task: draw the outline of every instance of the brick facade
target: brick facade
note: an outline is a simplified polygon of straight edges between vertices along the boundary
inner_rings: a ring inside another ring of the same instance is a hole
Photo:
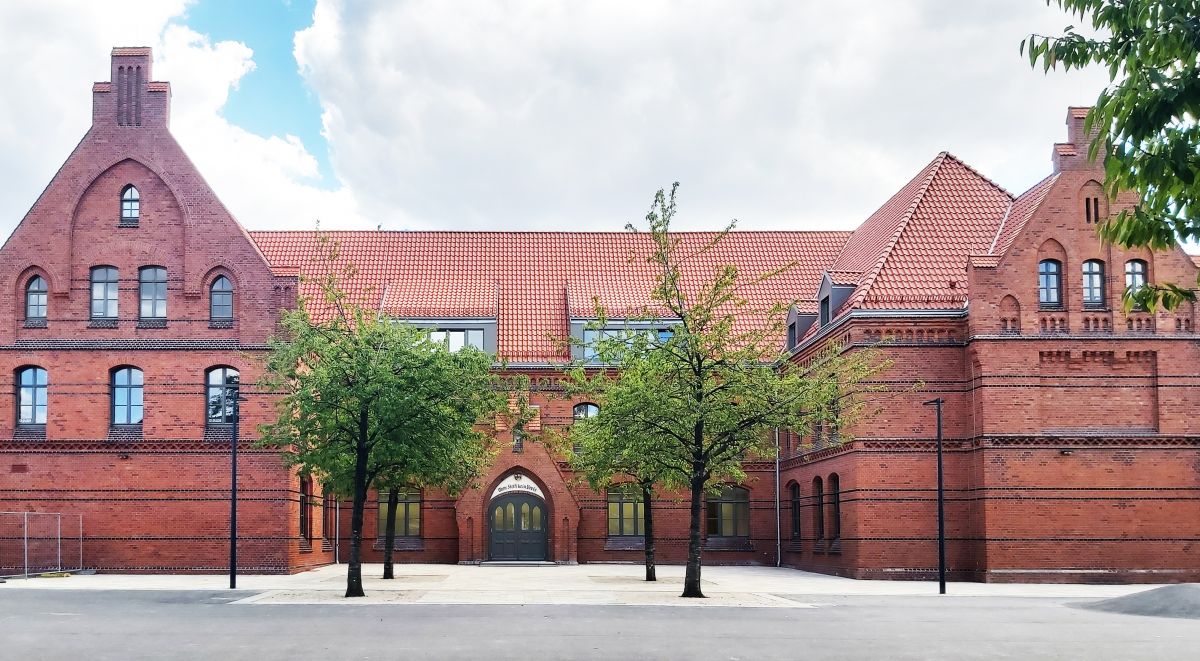
[[[1200,581],[1200,425],[1191,414],[1200,402],[1195,310],[1125,313],[1120,306],[1126,261],[1144,260],[1151,280],[1195,281],[1197,264],[1181,251],[1153,254],[1101,244],[1085,209],[1104,173],[1083,155],[1082,113],[1070,110],[1067,142],[1054,148],[1055,172],[1027,194],[1012,197],[948,155],[941,156],[855,233],[742,233],[732,239],[747,263],[795,244],[801,273],[783,286],[801,315],[814,313],[824,272],[830,288],[846,287],[847,301],[797,337],[794,360],[803,360],[834,340],[852,351],[879,345],[892,362],[861,421],[832,440],[833,430],[782,430],[777,483],[775,462],[748,464],[749,536],[729,545],[710,540],[705,562],[784,565],[863,578],[928,578],[936,572],[933,411],[921,402],[943,398],[950,576],[983,581]],[[18,425],[16,387],[0,392],[0,510],[82,514],[86,566],[109,571],[220,572],[227,563],[229,427],[206,422],[205,370],[221,365],[239,369],[244,393],[239,489],[240,565],[249,572],[292,572],[334,561],[348,552],[349,506],[323,512],[319,485],[310,501],[311,540],[302,536],[300,482],[274,454],[252,448],[256,428],[273,414],[270,394],[254,392],[260,357],[282,309],[295,305],[301,286],[292,233],[246,233],[222,206],[168,131],[170,85],[152,80],[149,49],[115,49],[111,81],[93,86],[93,125],[0,251],[0,310],[10,311],[0,328],[0,374],[38,365],[50,375],[45,425]],[[545,496],[546,559],[557,562],[639,561],[637,541],[609,537],[606,497],[579,485],[564,462],[534,440],[514,451],[511,430],[497,429],[498,457],[479,487],[452,498],[433,489],[421,494],[419,538],[401,540],[395,557],[402,562],[476,562],[488,559],[489,502],[496,485],[515,473],[531,479]],[[571,425],[573,404],[555,391],[554,346],[513,325],[513,319],[541,320],[565,334],[592,300],[633,271],[593,273],[594,286],[562,267],[526,261],[499,264],[518,284],[454,282],[475,315],[491,315],[501,351],[525,351],[509,365],[545,385],[531,394],[546,430]],[[516,234],[417,235],[401,238],[440,250],[450,265],[454,249],[488,263],[575,239]],[[682,562],[686,554],[687,500],[668,493],[653,504],[660,562]],[[144,420],[137,428],[112,425],[109,373],[125,365],[144,372]],[[378,284],[358,292],[390,314],[436,318],[385,285],[422,278],[380,259]],[[97,323],[90,315],[90,268],[104,265],[119,270],[118,318]],[[139,319],[138,269],[164,266],[168,277],[166,321]],[[1039,304],[1037,272],[1043,258],[1061,262],[1063,306],[1049,311]],[[1106,265],[1104,305],[1083,305],[1080,266],[1091,258]],[[231,279],[235,289],[233,321],[210,320],[210,285],[219,275]],[[393,257],[386,233],[348,233],[346,254]],[[46,319],[25,318],[25,287],[34,275],[48,282]],[[121,221],[120,193],[132,183],[141,194],[137,226]],[[381,559],[374,496],[367,511],[365,558]],[[0,573],[12,563],[12,530],[0,520]],[[929,283],[902,282],[902,258],[927,267]],[[953,243],[955,223],[971,222],[976,242]],[[1131,201],[1121,197],[1096,212],[1102,216]]]

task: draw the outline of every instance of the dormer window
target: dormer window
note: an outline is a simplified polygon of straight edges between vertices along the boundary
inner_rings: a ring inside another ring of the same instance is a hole
[[[483,328],[478,329],[437,329],[429,331],[429,338],[431,342],[444,344],[452,353],[468,346],[484,351],[484,333]]]
[[[831,305],[829,296],[825,296],[820,300],[819,322],[821,326],[828,324],[831,318]]]
[[[787,328],[787,348],[790,349],[795,347],[797,339],[797,331],[796,322],[791,322]]]
[[[123,190],[121,196],[121,206],[120,225],[125,226],[137,226],[140,218],[140,195],[138,189],[132,185],[128,185]]]

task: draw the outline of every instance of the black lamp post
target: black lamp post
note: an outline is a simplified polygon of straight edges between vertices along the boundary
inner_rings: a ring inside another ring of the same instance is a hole
[[[225,402],[232,401],[231,456],[230,526],[230,543],[229,552],[230,558],[229,571],[230,589],[236,589],[237,562],[237,468],[240,407],[241,398],[239,385],[225,384],[224,389]]]
[[[943,458],[942,406],[945,400],[938,398],[922,403],[927,406],[932,405],[936,407],[936,435],[937,482],[938,550],[939,572],[939,594],[946,594],[945,530],[944,503]]]

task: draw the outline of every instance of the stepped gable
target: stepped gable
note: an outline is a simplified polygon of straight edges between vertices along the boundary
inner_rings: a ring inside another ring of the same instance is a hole
[[[566,348],[555,340],[568,334],[570,318],[593,318],[597,299],[613,318],[635,316],[647,308],[657,268],[646,260],[652,246],[647,233],[490,232],[263,232],[250,233],[275,268],[294,267],[310,277],[329,268],[353,265],[356,272],[344,285],[354,302],[397,318],[497,318],[499,355],[511,361],[541,363],[566,360]],[[710,232],[675,233],[687,260],[683,267],[685,287],[692,291],[724,264],[734,264],[747,279],[793,263],[786,271],[745,290],[751,311],[740,316],[747,328],[768,321],[759,312],[774,303],[790,303],[803,293],[815,291],[821,273],[831,265],[849,236],[848,232],[732,232],[715,247],[705,249],[717,234]],[[327,318],[333,312],[319,297],[312,281],[300,285],[314,318]],[[336,247],[336,258],[330,263],[327,258]]]

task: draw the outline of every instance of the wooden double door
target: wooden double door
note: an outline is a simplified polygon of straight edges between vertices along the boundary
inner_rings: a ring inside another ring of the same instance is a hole
[[[489,560],[543,561],[547,559],[547,513],[544,501],[531,494],[517,493],[495,498],[489,506]]]

